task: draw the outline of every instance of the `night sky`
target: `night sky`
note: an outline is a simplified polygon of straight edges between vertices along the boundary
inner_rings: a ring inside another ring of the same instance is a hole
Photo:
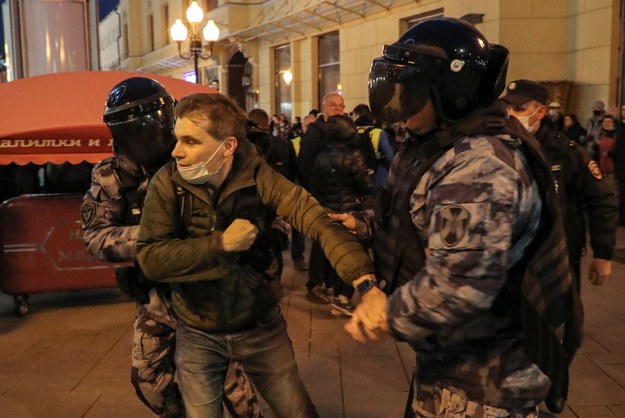
[[[104,18],[119,4],[119,0],[99,0],[99,15],[100,19]]]
[[[98,4],[99,8],[99,16],[101,20],[108,15],[119,3],[119,0],[99,0]],[[2,9],[0,6],[0,58],[4,59],[4,33],[2,13]],[[0,5],[2,4],[2,0],[0,0]]]

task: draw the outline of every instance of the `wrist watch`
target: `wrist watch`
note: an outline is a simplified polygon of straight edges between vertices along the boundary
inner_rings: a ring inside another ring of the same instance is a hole
[[[369,279],[365,279],[367,280],[364,280],[356,286],[356,290],[359,292],[360,296],[362,296],[366,293],[373,288],[379,288],[378,284],[376,281]]]

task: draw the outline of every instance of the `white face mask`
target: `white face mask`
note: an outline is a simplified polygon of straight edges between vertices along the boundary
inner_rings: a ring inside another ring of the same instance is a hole
[[[516,116],[517,120],[518,119],[528,132],[533,133],[537,130],[538,125],[539,121],[538,120],[533,123],[535,124],[530,125],[529,122],[530,118],[534,116],[537,112],[539,109],[538,107],[531,115],[527,116]]]
[[[209,179],[219,173],[225,162],[225,158],[216,170],[211,171],[207,171],[206,167],[212,160],[218,152],[224,145],[227,141],[223,141],[222,143],[209,158],[208,160],[189,166],[180,166],[177,159],[176,162],[177,168],[184,180],[195,185],[206,183]]]

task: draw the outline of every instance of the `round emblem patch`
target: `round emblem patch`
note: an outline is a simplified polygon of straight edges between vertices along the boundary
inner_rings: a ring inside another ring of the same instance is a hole
[[[516,84],[515,82],[511,82],[510,84],[509,82],[508,89],[511,90],[515,90],[516,88]]]
[[[458,205],[450,205],[442,209],[439,213],[441,229],[440,234],[442,240],[445,245],[449,247],[453,247],[459,243],[466,233],[470,219],[470,212],[465,208]]]
[[[81,218],[83,225],[88,226],[92,223],[95,218],[96,212],[97,207],[95,202],[91,200],[87,200],[82,203],[81,208]]]
[[[600,180],[602,179],[602,174],[600,169],[596,162],[594,160],[590,160],[587,166],[590,173],[595,179]]]
[[[456,59],[452,61],[450,65],[450,70],[453,72],[457,72],[461,71],[465,63],[464,61],[457,59]]]

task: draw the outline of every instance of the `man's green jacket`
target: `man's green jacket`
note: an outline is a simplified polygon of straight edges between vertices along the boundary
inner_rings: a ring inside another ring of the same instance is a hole
[[[255,271],[249,264],[241,263],[239,253],[224,251],[222,243],[223,230],[216,229],[218,208],[228,197],[252,187],[256,188],[261,201],[310,238],[319,241],[331,264],[346,282],[350,282],[365,274],[375,272],[372,261],[356,237],[326,215],[325,209],[304,189],[292,183],[272,170],[249,141],[243,140],[238,143],[231,171],[217,194],[212,197],[205,185],[195,186],[185,181],[172,164],[167,164],[154,176],[149,185],[140,226],[137,258],[144,273],[149,280],[171,283],[173,305],[179,320],[190,326],[213,332],[234,331],[253,326],[255,321],[271,310],[277,303],[272,288],[262,273]],[[183,225],[177,188],[187,189],[185,200],[191,205],[191,216],[188,225]]]

